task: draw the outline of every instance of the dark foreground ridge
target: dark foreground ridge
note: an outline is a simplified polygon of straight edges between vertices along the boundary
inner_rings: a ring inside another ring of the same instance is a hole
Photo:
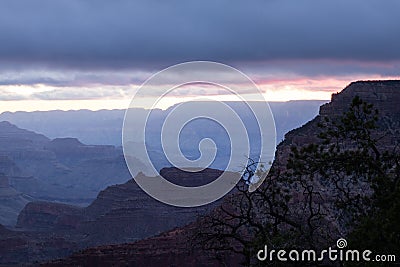
[[[190,208],[182,208],[170,206],[160,202],[148,196],[132,179],[125,183],[111,186],[100,192],[97,197],[89,206],[84,208],[65,204],[42,201],[36,201],[28,203],[18,216],[16,230],[10,230],[0,226],[0,266],[19,265],[23,263],[32,263],[46,261],[67,256],[78,250],[93,246],[126,243],[133,242],[156,235],[177,227],[181,227],[194,221],[200,215],[210,211],[218,202],[205,206]],[[162,170],[163,175],[170,180],[180,178],[189,185],[202,183],[202,181],[211,181],[220,171],[208,169],[192,177],[188,177],[189,173],[183,172],[178,169],[173,168]]]

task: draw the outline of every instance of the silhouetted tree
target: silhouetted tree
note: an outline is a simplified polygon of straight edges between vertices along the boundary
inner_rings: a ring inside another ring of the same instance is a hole
[[[275,161],[267,177],[261,186],[254,192],[248,192],[248,182],[256,180],[264,174],[265,169],[254,170],[255,161],[245,168],[242,181],[237,185],[237,192],[228,197],[221,206],[200,220],[200,227],[194,235],[195,245],[216,255],[222,251],[229,251],[242,255],[244,265],[285,265],[278,262],[259,262],[255,255],[265,245],[272,249],[311,249],[320,250],[333,245],[339,237],[346,237],[353,248],[370,249],[377,253],[399,254],[400,246],[400,157],[397,144],[399,135],[393,132],[383,117],[369,104],[355,96],[347,112],[338,117],[318,117],[318,141],[304,146],[292,146],[285,166],[278,166]]]

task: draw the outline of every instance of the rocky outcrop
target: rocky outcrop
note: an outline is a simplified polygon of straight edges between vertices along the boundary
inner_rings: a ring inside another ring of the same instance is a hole
[[[80,208],[62,204],[43,202],[36,202],[30,203],[23,209],[18,218],[17,226],[21,229],[39,231],[63,229],[69,227],[78,233],[86,235],[85,244],[89,245],[131,242],[158,234],[178,226],[182,226],[195,220],[198,215],[206,213],[218,203],[200,207],[190,208],[180,208],[164,204],[147,195],[134,181],[130,180],[124,184],[111,186],[99,193],[95,201],[86,208]],[[196,183],[213,180],[222,171],[212,170],[205,170],[199,173],[184,172],[175,168],[162,170],[165,177],[171,180],[175,180],[185,177],[185,181]],[[195,179],[189,179],[192,174]]]
[[[66,257],[79,248],[72,237],[66,238],[55,233],[50,236],[39,232],[23,232],[11,231],[0,226],[0,266],[24,266],[24,263],[29,263],[34,264],[43,261],[48,260],[48,254],[56,253],[60,257]]]
[[[206,169],[198,171],[194,169],[187,171],[180,170],[174,167],[170,168],[164,168],[160,170],[160,175],[169,181],[175,184],[183,186],[199,186],[207,184],[213,181],[223,173],[223,171],[214,169]]]
[[[391,117],[398,118],[400,111],[399,102],[400,104],[400,96],[399,91],[400,81],[396,80],[389,80],[385,81],[361,81],[353,82],[340,92],[332,95],[332,101],[320,107],[320,115],[323,116],[327,115],[332,116],[340,115],[347,109],[350,104],[352,99],[357,95],[363,100],[373,104],[375,108],[379,110],[381,115],[390,115]]]
[[[53,203],[47,202],[37,201],[28,203],[18,216],[18,220],[16,226],[18,228],[26,230],[43,231],[47,232],[52,231],[71,228],[77,228],[78,224],[81,220],[81,214],[82,208],[74,206],[58,203]]]
[[[174,229],[154,237],[129,244],[111,245],[98,247],[87,249],[75,254],[68,258],[63,260],[58,260],[40,265],[44,267],[67,266],[127,266],[146,266],[150,267],[169,266],[190,266],[194,267],[215,266],[240,266],[241,258],[237,255],[231,255],[221,252],[218,258],[211,254],[199,250],[195,250],[190,247],[189,235],[193,230],[196,224],[192,224],[185,227]]]
[[[50,140],[43,135],[38,134],[31,131],[21,129],[10,123],[6,121],[2,121],[0,124],[0,147],[2,151],[7,150],[23,149],[34,148],[39,148],[44,146]]]
[[[154,235],[178,226],[182,226],[195,220],[199,214],[203,214],[208,211],[218,203],[194,208],[183,208],[170,206],[160,202],[147,195],[140,187],[132,180],[122,185],[112,186],[101,192],[97,198],[91,205],[84,209],[85,216],[91,219],[81,224],[81,230],[88,234],[88,240],[92,243],[113,243],[130,242]],[[172,176],[181,177],[182,175],[191,176],[186,173],[182,174],[178,169],[165,169],[162,173],[171,179]],[[197,182],[204,180],[207,181],[210,177],[214,178],[215,171],[210,170],[196,175]]]
[[[114,146],[108,145],[86,145],[82,143],[76,138],[57,138],[49,142],[45,147],[45,149],[54,152],[58,160],[62,163],[68,166],[72,166],[80,162],[84,159],[86,160],[100,158],[111,158],[115,157],[121,153],[117,150],[116,150]]]
[[[378,124],[379,128],[374,132],[379,135],[383,131],[387,131],[391,132],[391,136],[384,137],[386,148],[392,147],[398,143],[400,139],[400,104],[400,81],[394,80],[386,81],[361,81],[353,82],[346,87],[339,93],[333,94],[331,102],[325,104],[320,107],[320,111],[318,116],[301,127],[288,132],[285,136],[285,139],[278,145],[276,153],[275,165],[281,168],[285,165],[290,149],[290,145],[303,145],[320,142],[317,136],[321,129],[317,126],[321,119],[325,116],[332,118],[342,115],[349,107],[353,98],[358,95],[363,101],[373,104],[374,108],[378,110],[379,118]]]
[[[20,192],[9,186],[5,186],[0,188],[0,213],[1,215],[0,220],[0,224],[6,225],[11,227],[14,226],[17,220],[17,217],[20,212],[25,206],[28,203],[33,199],[25,195]]]
[[[3,200],[0,204],[0,223],[6,224],[15,223],[19,212],[30,199],[53,201],[83,205],[87,205],[97,196],[98,192],[110,185],[124,183],[132,177],[128,170],[121,150],[112,146],[85,145],[75,138],[59,138],[51,140],[44,136],[27,130],[21,129],[5,121],[0,123],[0,172],[7,176],[0,179],[0,186],[2,192],[0,196]],[[137,165],[142,168],[140,160],[136,160]],[[7,195],[7,201],[3,198]],[[5,202],[10,200],[12,203]]]
[[[0,224],[12,226],[16,223],[16,219],[19,213],[24,207],[32,198],[21,193],[16,190],[10,186],[10,175],[17,174],[18,170],[15,165],[8,157],[0,156],[0,219]]]
[[[11,231],[15,236],[27,243],[26,234],[31,236],[30,244],[35,244],[41,240],[45,242],[39,246],[43,252],[41,256],[46,255],[48,259],[62,257],[66,251],[72,251],[92,246],[101,245],[118,244],[132,242],[160,234],[174,228],[183,226],[196,220],[199,215],[206,213],[215,207],[219,202],[200,207],[188,208],[182,208],[170,206],[155,200],[140,189],[133,179],[123,184],[111,186],[101,192],[93,203],[85,208],[81,208],[63,204],[38,201],[27,204],[18,217],[17,232]],[[213,180],[220,171],[214,170],[205,170],[195,175],[193,180],[189,176],[193,173],[183,172],[175,168],[162,170],[162,172],[167,179],[174,180],[178,177],[186,181],[198,182]],[[26,254],[34,253],[35,247],[25,246],[26,252],[20,251],[18,245],[15,250],[20,252],[19,260],[24,263]],[[14,253],[15,251],[0,246],[0,254]],[[45,245],[55,241],[55,237],[60,243],[54,247]],[[7,236],[0,236],[0,243],[6,240]],[[30,261],[41,259],[31,255]],[[167,246],[168,237],[164,242]],[[155,177],[146,177],[153,180]],[[64,242],[69,242],[70,247]]]

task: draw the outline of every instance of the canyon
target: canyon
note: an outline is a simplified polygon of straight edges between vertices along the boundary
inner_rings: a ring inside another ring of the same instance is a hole
[[[127,244],[93,247],[74,254],[67,258],[46,263],[42,266],[74,266],[78,265],[93,266],[117,266],[136,265],[157,266],[161,263],[167,266],[179,266],[183,263],[187,266],[217,266],[236,265],[240,264],[240,257],[233,253],[223,254],[217,259],[214,254],[210,254],[206,251],[192,250],[190,237],[196,228],[200,227],[199,222],[195,222],[182,227],[176,228],[157,236]],[[400,95],[400,81],[360,81],[352,83],[341,92],[333,95],[330,103],[321,106],[319,116],[297,129],[291,131],[285,135],[285,139],[278,145],[273,168],[284,168],[292,145],[300,146],[318,142],[317,135],[319,131],[318,122],[325,116],[332,118],[339,116],[348,109],[353,98],[357,96],[366,101],[373,104],[379,111],[378,129],[375,130],[374,135],[388,131],[392,134],[384,140],[382,149],[392,148],[397,145],[400,139]]]

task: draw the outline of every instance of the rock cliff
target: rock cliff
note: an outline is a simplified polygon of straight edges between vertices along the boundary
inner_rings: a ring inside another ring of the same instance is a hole
[[[52,140],[40,134],[19,128],[4,120],[0,125],[0,173],[4,174],[0,180],[0,199],[0,223],[12,226],[16,221],[19,212],[29,200],[34,199],[70,203],[80,205],[87,205],[96,197],[99,192],[110,185],[124,183],[132,177],[126,166],[122,151],[114,146],[98,145],[86,145],[74,138],[59,138]],[[136,164],[140,167],[141,162],[136,160]]]
[[[17,217],[19,213],[24,207],[32,198],[14,189],[10,184],[10,176],[17,174],[19,171],[14,162],[5,156],[0,156],[0,220],[0,224],[11,226],[15,225]]]
[[[199,215],[207,213],[216,206],[219,202],[200,207],[188,208],[173,207],[160,202],[147,195],[134,181],[131,180],[123,184],[111,186],[100,192],[97,198],[86,209],[64,204],[39,201],[29,203],[20,213],[17,224],[17,231],[10,231],[9,235],[0,236],[0,243],[5,241],[12,235],[20,240],[18,244],[22,243],[31,245],[24,245],[24,253],[16,243],[15,251],[9,247],[0,248],[0,254],[5,254],[9,260],[9,253],[15,255],[18,250],[21,256],[15,256],[14,261],[26,262],[25,255],[34,253],[35,247],[39,246],[42,253],[40,257],[32,256],[28,261],[40,260],[45,256],[50,259],[64,256],[68,252],[92,246],[127,243],[133,242],[156,235],[174,228],[183,226],[195,221]],[[181,171],[175,168],[162,170],[165,178],[171,180],[181,180],[189,182],[188,186],[212,180],[221,171],[213,170],[205,170],[191,178],[191,173]],[[167,246],[168,239],[159,239]],[[59,246],[55,244],[56,240],[59,240]],[[6,263],[12,262],[2,261]]]

